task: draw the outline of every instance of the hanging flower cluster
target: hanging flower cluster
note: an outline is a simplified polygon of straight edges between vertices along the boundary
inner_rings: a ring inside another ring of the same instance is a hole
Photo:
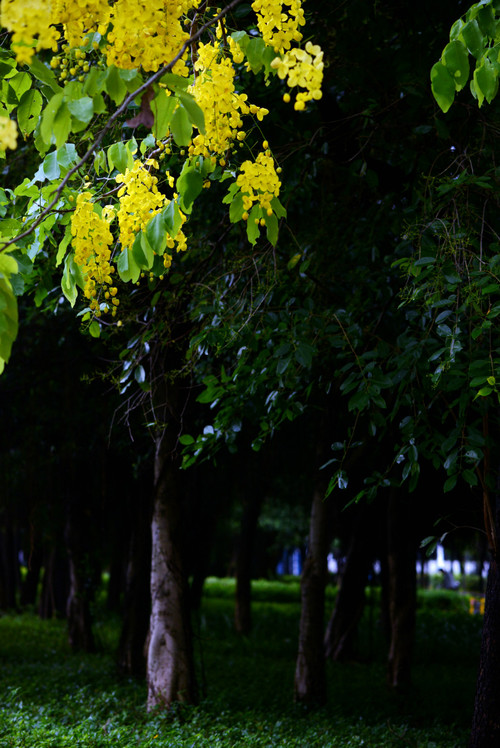
[[[98,214],[91,200],[92,196],[91,192],[85,192],[78,195],[75,210],[72,216],[71,225],[72,243],[75,263],[80,267],[85,282],[84,295],[89,301],[89,308],[100,316],[100,306],[98,295],[101,290],[106,302],[104,311],[108,311],[110,306],[115,314],[119,301],[116,297],[117,289],[112,283],[112,276],[115,270],[111,262],[111,246],[113,238],[109,225],[110,210],[103,209],[103,217]]]
[[[273,159],[268,150],[259,153],[254,163],[248,160],[243,163],[238,176],[236,182],[242,193],[244,213],[243,218],[248,218],[248,213],[251,209],[254,203],[259,203],[260,207],[266,211],[268,215],[272,214],[271,202],[273,198],[278,196],[280,191],[281,183],[276,172]]]
[[[191,155],[223,154],[229,149],[235,139],[243,140],[244,136],[242,115],[253,114],[261,121],[268,112],[267,109],[247,104],[247,94],[236,93],[234,80],[235,70],[230,58],[221,56],[220,46],[216,44],[200,44],[198,48],[198,58],[194,66],[197,75],[195,83],[190,90],[204,114],[205,126],[205,134],[199,134],[194,138],[189,150]],[[240,48],[233,42],[234,54],[241,54]]]
[[[301,26],[306,25],[301,0],[254,0],[251,6],[257,16],[257,25],[265,43],[273,48],[278,53],[282,53],[290,48],[294,42],[300,42],[303,36],[300,30]]]
[[[17,146],[17,127],[15,122],[8,117],[0,116],[0,150],[5,150],[8,148],[14,150]]]
[[[153,216],[161,211],[165,204],[166,197],[158,191],[157,184],[158,180],[146,167],[158,167],[158,163],[150,158],[143,164],[140,159],[136,159],[132,169],[126,169],[125,173],[116,175],[116,182],[124,184],[117,193],[121,203],[117,214],[119,225],[119,237],[122,250],[127,247],[131,247],[138,232],[146,227]],[[173,185],[173,178],[166,174],[171,187]]]
[[[318,101],[322,95],[321,88],[323,76],[323,53],[320,47],[308,41],[304,49],[294,48],[285,54],[283,58],[277,57],[271,63],[271,67],[276,69],[278,76],[282,79],[287,78],[287,84],[291,87],[297,86],[306,90],[298,92],[294,106],[296,110],[304,110],[307,102],[313,99]],[[285,101],[289,100],[289,95],[285,94]]]

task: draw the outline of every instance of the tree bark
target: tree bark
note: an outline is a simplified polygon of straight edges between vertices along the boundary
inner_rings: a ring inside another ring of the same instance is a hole
[[[373,523],[369,523],[373,515],[369,508],[365,505],[358,507],[358,520],[354,528],[347,556],[346,564],[341,576],[338,593],[334,608],[326,630],[324,642],[325,656],[335,661],[344,661],[351,658],[355,655],[355,643],[358,626],[365,604],[365,589],[367,582],[369,569],[373,554]]]
[[[299,631],[298,653],[296,663],[294,689],[294,700],[310,707],[326,703],[326,672],[323,645],[325,590],[327,575],[327,557],[329,534],[328,524],[329,514],[329,503],[325,496],[326,485],[322,477],[317,476],[312,504],[308,545],[301,581],[301,613]]]
[[[398,690],[406,690],[411,685],[411,667],[415,634],[416,612],[416,549],[411,526],[410,498],[393,489],[389,498],[388,517],[388,535],[387,594],[390,630],[390,641],[388,659],[388,685]]]
[[[90,605],[94,592],[94,577],[92,569],[89,548],[89,531],[83,516],[80,503],[77,499],[69,499],[68,514],[65,532],[65,539],[69,562],[69,590],[66,609],[69,642],[71,647],[74,651],[81,650],[88,652],[94,652],[96,648],[92,628],[92,621]]]
[[[155,462],[155,479],[152,527],[151,610],[147,666],[148,696],[148,710],[158,706],[167,707],[174,701],[195,703],[197,699],[197,690],[195,677],[189,604],[189,591],[182,553],[182,534],[181,519],[182,497],[179,484],[179,468],[173,456],[175,447],[170,432],[172,428],[167,427],[157,439]]]

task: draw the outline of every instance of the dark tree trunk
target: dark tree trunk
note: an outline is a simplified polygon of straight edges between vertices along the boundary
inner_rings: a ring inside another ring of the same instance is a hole
[[[43,619],[48,619],[58,615],[62,617],[66,615],[66,606],[68,597],[69,581],[68,563],[66,555],[61,553],[58,549],[53,548],[45,551],[44,556],[42,587],[39,605],[39,616]]]
[[[470,748],[487,748],[500,745],[500,576],[498,544],[500,536],[500,492],[497,487],[497,495],[492,499],[486,491],[483,497],[485,510],[485,522],[491,553],[485,599],[485,609],[481,644],[479,670],[476,691],[470,744]]]
[[[176,435],[174,427],[166,430],[158,437],[155,459],[155,478],[152,526],[151,605],[147,667],[148,695],[148,708],[167,706],[176,701],[194,703],[198,700],[195,676],[189,603],[189,590],[183,558],[183,536],[181,519],[182,495],[180,488],[180,470],[174,455]]]
[[[344,569],[341,576],[338,593],[334,609],[328,624],[324,639],[325,655],[335,661],[344,661],[355,656],[357,630],[359,621],[363,612],[365,601],[365,589],[373,553],[374,537],[374,527],[371,521],[373,514],[367,505],[358,507],[358,517],[353,532]]]
[[[262,487],[257,479],[259,472],[255,457],[251,455],[246,463],[247,473],[244,479],[243,494],[243,513],[241,521],[241,527],[236,555],[236,585],[235,608],[235,627],[238,634],[249,635],[252,626],[251,593],[252,566],[257,526],[262,504]]]
[[[149,500],[145,506],[138,502],[134,525],[132,532],[127,570],[123,621],[117,657],[117,664],[120,672],[137,677],[144,677],[146,669],[146,654],[145,649],[151,609],[150,579],[151,571],[151,510]]]
[[[66,609],[69,642],[71,647],[74,651],[81,650],[88,652],[95,652],[95,643],[92,628],[92,620],[90,606],[93,597],[95,581],[90,554],[90,542],[89,531],[82,506],[83,502],[73,497],[69,502],[67,520],[65,530],[65,540],[69,563],[69,590]]]
[[[390,633],[390,641],[388,659],[388,683],[393,689],[406,690],[411,685],[411,667],[415,634],[416,604],[416,552],[415,541],[411,530],[412,524],[411,506],[409,496],[392,489],[389,500],[388,513],[388,538],[387,593]]]
[[[42,554],[40,550],[33,550],[30,554],[27,560],[27,572],[26,577],[21,587],[21,596],[20,598],[21,606],[36,605],[38,587],[42,566]]]
[[[3,530],[0,531],[0,609],[15,609],[17,606],[17,593],[19,585],[19,571],[18,550],[11,517],[7,516],[4,521],[5,525]]]
[[[324,704],[326,700],[326,671],[323,644],[325,593],[325,588],[327,577],[327,557],[329,537],[329,515],[330,503],[325,497],[326,485],[322,474],[317,474],[311,511],[308,547],[301,580],[301,613],[299,629],[299,637],[294,686],[294,700],[308,706],[314,706]],[[323,464],[321,458],[318,464]]]

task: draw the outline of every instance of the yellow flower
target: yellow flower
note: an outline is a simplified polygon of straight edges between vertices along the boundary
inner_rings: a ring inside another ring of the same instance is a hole
[[[14,150],[17,146],[17,127],[14,121],[7,117],[0,116],[0,150],[5,150],[8,148]]]

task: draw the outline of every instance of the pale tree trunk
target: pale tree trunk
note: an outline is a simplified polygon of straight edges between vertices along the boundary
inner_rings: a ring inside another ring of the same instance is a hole
[[[299,631],[298,653],[296,663],[294,687],[294,701],[309,706],[323,705],[326,700],[326,671],[323,644],[325,601],[325,589],[327,577],[327,557],[330,534],[329,529],[330,501],[324,497],[327,485],[323,473],[317,473],[312,503],[307,553],[301,580],[301,613]],[[318,466],[324,462],[321,449],[318,449]]]
[[[151,609],[147,663],[148,709],[160,706],[167,707],[175,701],[194,703],[198,700],[194,668],[189,602],[189,590],[182,555],[183,536],[181,522],[182,497],[179,484],[179,467],[174,457],[176,433],[173,440],[171,433],[175,426],[166,428],[158,438],[156,446],[154,500],[152,524]]]

